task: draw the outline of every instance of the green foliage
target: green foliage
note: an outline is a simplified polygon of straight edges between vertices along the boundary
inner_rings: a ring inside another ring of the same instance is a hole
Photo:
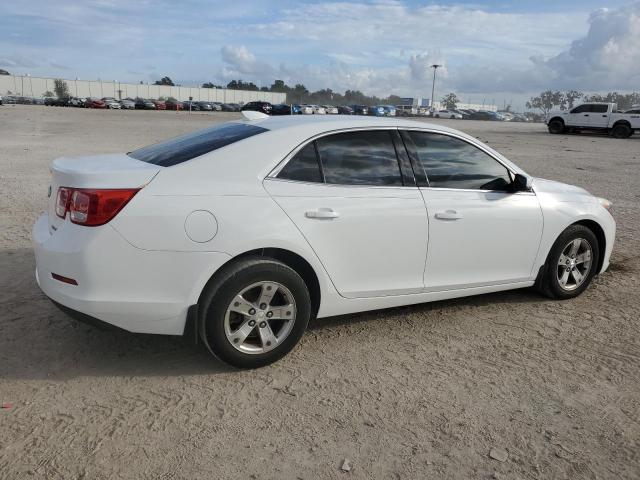
[[[47,91],[42,94],[43,97],[53,97],[54,95],[54,93],[50,91]]]
[[[538,109],[545,115],[556,106],[562,109],[571,109],[575,106],[580,103],[578,100],[582,99],[585,102],[595,102],[618,103],[618,109],[622,111],[630,109],[633,105],[640,104],[640,93],[635,92],[626,94],[621,94],[617,92],[611,92],[604,94],[595,94],[587,95],[575,90],[571,90],[563,92],[547,90],[538,96],[532,98],[526,103],[526,107],[530,109]]]
[[[171,79],[167,76],[165,76],[155,82],[154,85],[160,85],[171,86],[175,86],[175,85]]]
[[[0,75],[10,75],[10,74],[7,70],[1,69],[0,70]]]
[[[441,101],[442,105],[447,109],[455,109],[457,105],[460,101],[456,95],[455,93],[451,92],[443,97]]]
[[[201,88],[219,88],[219,89],[223,88],[222,86],[213,84],[212,82],[205,82],[207,83],[203,83]]]
[[[58,98],[66,98],[70,96],[69,89],[67,84],[65,80],[61,79],[55,79],[54,82],[54,89],[55,93]]]

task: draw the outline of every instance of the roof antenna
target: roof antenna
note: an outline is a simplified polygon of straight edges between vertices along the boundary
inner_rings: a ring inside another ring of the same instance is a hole
[[[250,121],[255,120],[260,120],[265,119],[270,117],[266,114],[261,112],[255,111],[246,110],[241,112],[242,114],[245,118],[246,119]]]

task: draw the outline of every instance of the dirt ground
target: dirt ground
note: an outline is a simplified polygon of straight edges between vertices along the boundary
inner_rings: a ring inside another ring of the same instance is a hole
[[[258,479],[383,478],[387,479],[484,478],[525,479],[640,479],[640,136],[622,141],[594,135],[550,136],[543,125],[441,120],[472,134],[500,150],[531,174],[578,185],[613,201],[619,232],[610,267],[580,298],[563,302],[551,301],[527,290],[494,294],[315,321],[297,348],[279,363],[256,371],[235,371],[223,366],[179,338],[105,332],[72,321],[52,305],[35,285],[30,227],[45,207],[49,179],[48,162],[58,156],[124,151],[231,117],[237,114],[177,114],[173,112],[103,111],[30,106],[1,106],[0,111],[0,401],[13,405],[0,410],[0,478],[141,479],[247,478]],[[351,470],[341,470],[345,458]]]

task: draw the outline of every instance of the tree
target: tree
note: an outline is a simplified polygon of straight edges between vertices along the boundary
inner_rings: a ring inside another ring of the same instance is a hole
[[[542,113],[545,117],[555,105],[561,105],[563,96],[562,92],[555,92],[548,90],[535,97],[531,97],[529,101],[525,103],[528,109],[540,109]]]
[[[287,86],[283,80],[278,80],[277,78],[271,86],[270,89],[271,92],[286,93],[288,93],[291,89],[291,88]]]
[[[442,98],[442,103],[446,109],[455,109],[457,104],[461,101],[458,98],[455,93],[451,92]]]
[[[566,102],[568,109],[572,109],[573,108],[576,101],[584,96],[584,94],[578,91],[574,90],[570,90],[564,93],[564,98]]]
[[[175,86],[172,80],[167,76],[165,76],[155,82],[154,85],[158,85]]]
[[[55,79],[54,82],[54,89],[55,93],[58,98],[65,98],[70,96],[69,89],[67,83],[62,79]]]
[[[54,93],[50,91],[49,92],[48,90],[41,95],[44,97],[53,97],[54,95]]]
[[[0,75],[10,75],[10,74],[7,70],[1,69],[0,70]]]
[[[207,83],[203,83],[201,88],[219,88],[219,89],[223,88],[222,86],[213,84],[212,82],[205,82]]]

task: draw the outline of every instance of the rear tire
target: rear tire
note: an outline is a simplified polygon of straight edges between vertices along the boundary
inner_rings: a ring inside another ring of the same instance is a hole
[[[200,337],[213,355],[229,365],[243,369],[258,368],[275,362],[291,351],[299,341],[307,327],[312,311],[309,291],[304,281],[297,272],[277,260],[261,257],[254,257],[239,261],[224,268],[205,289],[199,302],[200,317],[199,322]]]
[[[564,133],[565,129],[565,126],[563,121],[558,119],[555,119],[548,123],[548,129],[549,133],[554,134],[559,134]]]
[[[588,228],[582,225],[572,225],[563,231],[552,246],[538,282],[538,290],[545,295],[554,299],[566,299],[573,298],[579,295],[586,289],[597,272],[600,255],[598,242],[594,233]]]
[[[616,124],[611,130],[610,134],[613,138],[622,139],[630,137],[632,134],[632,130],[628,125],[624,124]]]

